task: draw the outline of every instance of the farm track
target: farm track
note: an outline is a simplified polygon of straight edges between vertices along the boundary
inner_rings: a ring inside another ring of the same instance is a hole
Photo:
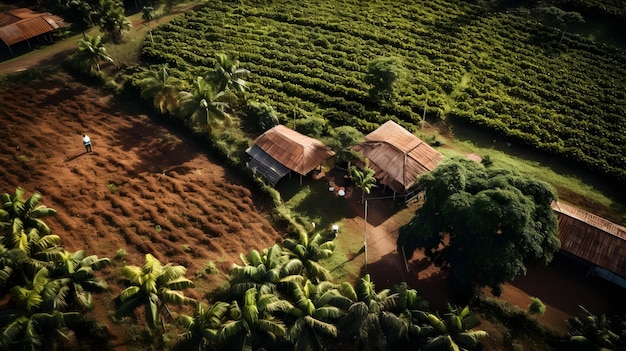
[[[253,200],[252,186],[246,180],[216,164],[201,148],[172,133],[164,127],[152,122],[144,115],[136,115],[112,110],[102,92],[77,82],[62,72],[24,86],[0,89],[0,112],[3,126],[0,130],[0,189],[11,194],[19,185],[29,194],[38,191],[43,195],[42,204],[58,210],[58,215],[47,220],[53,231],[61,237],[63,246],[70,251],[81,250],[103,257],[114,257],[118,248],[127,251],[126,261],[139,266],[145,253],[151,253],[164,263],[170,262],[187,267],[190,272],[200,271],[209,259],[222,264],[219,268],[229,269],[232,258],[252,248],[260,249],[271,246],[280,236]],[[81,139],[82,132],[89,134],[93,142],[93,153],[85,154]]]

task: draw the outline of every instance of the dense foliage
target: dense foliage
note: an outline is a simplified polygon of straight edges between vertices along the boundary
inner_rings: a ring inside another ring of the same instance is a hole
[[[345,0],[336,2],[312,1],[305,6],[295,1],[278,1],[250,4],[212,0],[198,11],[190,12],[168,24],[156,28],[152,39],[144,42],[143,56],[148,62],[169,64],[173,75],[189,80],[196,66],[212,67],[216,61],[213,55],[219,51],[239,60],[251,73],[248,78],[250,98],[268,103],[279,112],[283,123],[296,117],[295,110],[324,117],[334,126],[353,125],[363,132],[369,132],[388,119],[394,119],[410,130],[416,130],[426,105],[427,117],[455,117],[489,129],[521,144],[569,158],[626,182],[626,154],[624,78],[626,74],[622,51],[567,33],[560,44],[562,28],[547,27],[514,11],[502,11],[455,0],[440,0],[428,3],[354,2]],[[375,101],[368,93],[372,87],[366,80],[370,63],[381,57],[397,57],[408,74],[395,88],[395,99]]]
[[[559,248],[556,215],[550,205],[556,198],[555,191],[546,183],[525,177],[508,170],[487,168],[473,161],[453,159],[439,165],[437,169],[417,180],[425,190],[424,204],[417,210],[414,218],[400,229],[398,245],[411,254],[417,248],[424,249],[426,254],[437,265],[447,270],[458,292],[473,296],[477,287],[490,286],[498,296],[501,289],[501,284],[525,273],[527,264],[532,263],[547,265]]]
[[[181,350],[190,347],[199,350],[323,350],[332,343],[354,344],[348,349],[386,350],[388,346],[398,350],[420,348],[476,350],[487,335],[484,331],[473,330],[478,324],[468,309],[450,306],[448,312],[441,315],[429,311],[427,302],[413,289],[401,284],[391,289],[377,290],[367,274],[354,284],[333,282],[330,273],[319,261],[330,257],[334,250],[334,236],[322,231],[290,238],[261,252],[254,250],[241,255],[242,265],[234,265],[230,272],[229,284],[217,295],[224,301],[199,301],[185,296],[184,291],[194,288],[194,283],[186,277],[186,267],[170,264],[163,264],[150,254],[146,254],[143,266],[125,265],[119,269],[125,278],[119,282],[126,286],[116,298],[115,321],[126,323],[145,323],[148,344],[163,350],[176,343]],[[85,349],[108,350],[107,340],[99,337],[97,324],[82,314],[94,307],[93,293],[107,291],[107,284],[93,273],[111,264],[110,259],[84,255],[82,250],[72,253],[62,250],[59,236],[53,234],[42,218],[55,215],[56,211],[40,204],[41,195],[36,193],[27,198],[20,187],[12,194],[2,194],[0,212],[0,296],[4,302],[0,307],[0,348],[24,350]],[[182,332],[177,340],[167,340],[165,333],[174,326],[168,322],[177,322]],[[194,315],[187,315],[171,307],[186,304],[194,306]],[[86,334],[80,329],[90,329]],[[369,342],[375,337],[376,343]],[[120,319],[129,316],[133,319]]]

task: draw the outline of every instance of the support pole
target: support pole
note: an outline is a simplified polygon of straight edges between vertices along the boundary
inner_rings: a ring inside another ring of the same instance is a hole
[[[368,202],[366,199],[364,202],[364,218],[365,222],[364,229],[364,246],[365,266],[365,271],[366,275],[368,272],[367,267],[368,263],[367,250],[368,252],[367,243],[367,223],[368,225],[367,218],[368,206]]]

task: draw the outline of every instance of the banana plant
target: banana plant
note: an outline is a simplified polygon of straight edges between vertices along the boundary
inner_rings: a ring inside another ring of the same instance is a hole
[[[334,252],[335,246],[334,242],[329,238],[325,237],[320,234],[315,234],[312,238],[306,233],[302,233],[296,238],[286,238],[283,243],[283,248],[292,259],[285,265],[284,271],[284,275],[291,274],[300,274],[305,276],[316,284],[322,281],[330,281],[332,278],[329,271],[325,267],[319,263],[319,260],[330,258]]]
[[[184,345],[199,351],[210,350],[221,350],[220,339],[220,333],[223,327],[223,324],[231,305],[225,302],[219,301],[209,307],[206,303],[199,303],[193,316],[181,314],[177,317],[177,323],[187,330],[177,338]]]
[[[331,305],[336,305],[347,312],[339,324],[342,333],[356,339],[358,350],[377,350],[400,349],[410,344],[410,337],[421,335],[420,327],[395,312],[401,310],[400,303],[407,304],[406,297],[402,300],[401,295],[386,288],[376,293],[375,285],[368,274],[356,281],[355,287],[346,282],[341,284],[339,290],[342,294],[331,301]]]
[[[273,314],[277,311],[289,309],[290,305],[287,301],[279,299],[275,294],[262,294],[256,288],[251,288],[245,292],[242,302],[242,307],[237,301],[233,301],[230,306],[228,316],[230,320],[224,324],[223,328],[220,333],[220,338],[222,345],[228,345],[223,349],[234,350],[257,350],[264,346],[272,343],[285,336],[286,330],[285,324],[279,319],[275,318]]]
[[[615,331],[610,328],[608,321],[605,315],[596,316],[580,305],[579,307],[582,311],[582,315],[569,318],[570,329],[568,343],[572,350],[617,350],[617,346],[620,340],[620,336]]]
[[[146,321],[149,328],[155,328],[160,324],[165,331],[165,325],[162,318],[162,314],[172,315],[167,305],[195,304],[195,300],[184,295],[183,290],[194,287],[194,282],[184,277],[187,268],[180,266],[175,266],[169,263],[163,266],[152,254],[146,254],[143,267],[131,266],[122,266],[122,273],[127,279],[129,286],[120,293],[116,299],[117,305],[116,314],[118,318],[130,315],[138,308],[143,306],[145,310]]]
[[[448,311],[442,318],[435,314],[421,311],[415,312],[421,316],[421,319],[426,325],[431,327],[432,334],[423,349],[424,350],[465,351],[471,351],[480,349],[482,341],[488,336],[487,332],[480,330],[473,330],[479,323],[476,317],[472,315],[468,306],[461,309],[448,304],[447,307]]]
[[[267,248],[261,253],[253,249],[246,255],[241,254],[240,257],[244,265],[233,264],[229,272],[231,278],[230,283],[230,291],[236,296],[242,296],[251,288],[256,288],[261,294],[276,293],[276,285],[282,277],[281,271],[283,270],[283,265],[287,262],[288,258],[279,245],[276,244],[270,248]]]
[[[108,288],[106,282],[95,276],[94,271],[100,270],[110,265],[110,259],[106,258],[99,258],[94,255],[86,257],[84,250],[80,250],[73,253],[65,251],[59,254],[54,267],[51,272],[51,275],[58,278],[64,285],[64,290],[67,292],[68,304],[76,306],[80,310],[89,310],[93,308],[93,297],[92,293],[105,292]]]

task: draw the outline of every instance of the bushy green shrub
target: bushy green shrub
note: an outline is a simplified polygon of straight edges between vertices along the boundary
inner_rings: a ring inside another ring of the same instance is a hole
[[[531,297],[530,299],[530,303],[528,306],[528,313],[533,314],[544,314],[546,311],[546,307],[540,299],[536,297]]]

